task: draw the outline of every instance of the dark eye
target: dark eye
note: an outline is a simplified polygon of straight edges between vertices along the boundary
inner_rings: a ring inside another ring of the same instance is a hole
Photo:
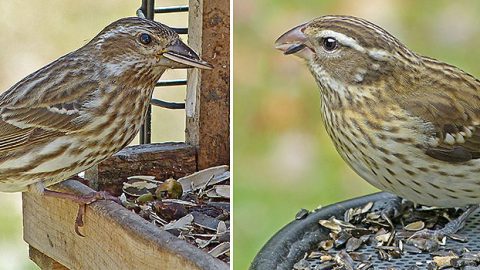
[[[152,40],[151,36],[150,35],[146,33],[142,33],[139,37],[139,39],[141,43],[146,45],[150,43]]]
[[[328,37],[323,39],[322,44],[323,48],[327,51],[331,51],[335,50],[338,46],[338,43],[336,39],[331,37]]]

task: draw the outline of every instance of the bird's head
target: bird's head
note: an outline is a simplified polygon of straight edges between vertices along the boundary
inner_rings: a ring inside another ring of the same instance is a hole
[[[212,66],[200,59],[198,55],[190,48],[182,42],[178,34],[166,25],[150,20],[134,17],[120,19],[112,23],[104,29],[83,48],[88,48],[88,52],[95,51],[100,55],[102,61],[114,73],[122,74],[123,71],[142,68],[145,70],[150,70],[162,72],[166,69],[171,68],[187,68],[194,67],[211,70]]]
[[[397,39],[381,28],[363,19],[349,16],[323,16],[293,28],[281,36],[276,42],[275,47],[287,54],[293,54],[306,60],[311,70],[323,86],[332,81],[346,85],[371,84],[380,79],[381,75],[392,71],[392,65],[398,63],[397,59],[415,59],[417,56],[400,43]]]

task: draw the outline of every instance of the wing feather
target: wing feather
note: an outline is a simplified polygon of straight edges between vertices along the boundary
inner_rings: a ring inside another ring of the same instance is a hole
[[[23,150],[29,149],[30,147],[44,143],[52,138],[64,135],[66,133],[52,130],[47,130],[39,128],[19,128],[4,121],[0,120],[0,153],[5,152],[13,152],[11,151],[20,152]]]
[[[395,98],[400,106],[411,115],[421,118],[427,125],[434,127],[429,133],[430,138],[424,147],[425,153],[431,157],[440,160],[450,162],[462,162],[480,158],[480,81],[472,76],[457,68],[426,57],[425,70],[418,75],[418,88],[405,87],[406,91],[401,93],[395,93]]]
[[[92,71],[91,61],[79,61],[73,52],[66,55],[28,76],[0,95],[0,152],[11,151],[24,151],[29,147],[45,142],[53,138],[81,130],[89,122],[88,117],[84,117],[87,109],[83,106],[96,97],[99,87],[99,80],[93,76],[97,76]]]

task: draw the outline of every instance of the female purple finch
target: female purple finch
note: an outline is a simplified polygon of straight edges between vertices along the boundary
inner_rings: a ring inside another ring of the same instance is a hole
[[[111,156],[129,144],[138,132],[147,110],[155,85],[165,70],[173,68],[185,68],[194,67],[210,69],[210,65],[200,59],[189,47],[184,44],[173,30],[162,24],[149,20],[133,17],[118,20],[109,25],[83,47],[60,58],[21,80],[0,96],[0,191],[6,192],[33,191],[52,196],[70,198],[79,202],[88,203],[105,195],[94,194],[82,198],[43,189],[77,174]]]

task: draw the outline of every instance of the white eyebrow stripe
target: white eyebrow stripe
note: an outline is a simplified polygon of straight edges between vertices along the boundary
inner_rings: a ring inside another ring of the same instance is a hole
[[[329,37],[335,38],[338,42],[345,46],[351,47],[352,48],[360,52],[366,52],[365,48],[362,47],[356,40],[341,33],[330,30],[324,30],[319,33],[319,36],[326,38]]]
[[[368,50],[363,47],[354,39],[341,33],[330,30],[324,30],[319,33],[320,36],[325,38],[329,37],[334,38],[341,44],[345,46],[351,47],[351,48],[363,53],[366,53],[372,58],[379,61],[387,61],[391,56],[392,55],[388,52],[383,50],[376,49],[372,49]]]

